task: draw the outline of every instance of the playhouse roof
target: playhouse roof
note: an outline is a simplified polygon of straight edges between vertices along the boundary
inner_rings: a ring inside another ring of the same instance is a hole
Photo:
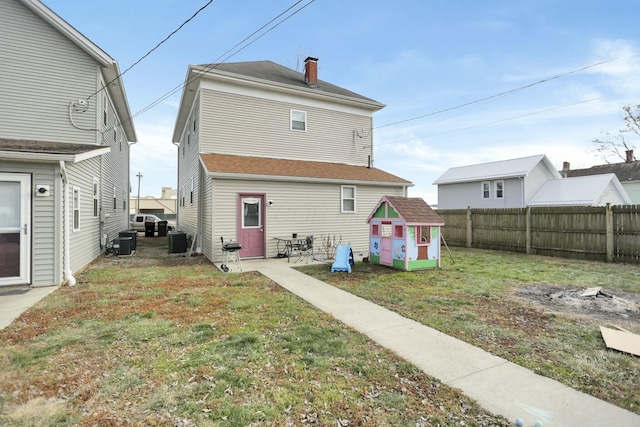
[[[429,224],[444,225],[444,220],[421,198],[412,198],[396,196],[383,196],[370,215],[367,221],[368,223],[383,202],[387,202],[392,206],[394,210],[404,222],[414,224]]]

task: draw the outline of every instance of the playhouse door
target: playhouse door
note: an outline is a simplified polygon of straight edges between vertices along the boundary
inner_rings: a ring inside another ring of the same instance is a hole
[[[383,224],[381,228],[381,238],[380,242],[381,246],[380,251],[380,263],[382,264],[392,266],[392,241],[393,243],[392,234],[392,229],[391,225]]]
[[[30,278],[30,200],[31,176],[24,174],[0,174],[0,286],[7,285],[29,284]]]
[[[265,257],[264,210],[264,195],[242,194],[239,197],[238,239],[243,248],[240,252],[240,257]]]

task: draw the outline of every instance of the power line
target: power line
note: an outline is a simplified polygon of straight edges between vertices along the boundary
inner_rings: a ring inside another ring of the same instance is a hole
[[[179,31],[188,23],[192,20],[201,12],[209,6],[215,0],[210,0],[199,9],[189,18],[167,36],[154,47],[125,70],[119,74],[105,85],[105,86],[91,95],[86,99],[90,99],[102,91],[112,83],[122,77],[126,73],[142,61]]]
[[[598,97],[572,103],[553,107],[533,112],[494,121],[456,129],[422,136],[415,136],[411,138],[376,144],[376,147],[411,141],[416,139],[420,139],[443,135],[491,125],[504,122],[518,119],[551,111],[569,107],[590,102],[601,99],[603,97]]]
[[[390,123],[375,127],[374,129],[377,129],[392,126],[427,117],[454,110],[469,106],[477,103],[512,94],[519,91],[544,83],[569,75],[573,74],[613,61],[617,60],[621,57],[616,57],[576,69],[554,75],[535,82],[483,98],[440,110],[422,115]]]
[[[235,49],[291,10],[304,0],[299,0],[272,19],[221,55],[204,68],[203,72],[205,73],[214,69],[219,65],[233,57],[292,17],[314,2],[316,0],[311,0],[307,3],[293,12],[251,41],[234,52],[230,54]],[[171,96],[196,79],[201,78],[199,74],[188,78],[174,88],[126,119],[121,121],[118,126],[150,110]]]

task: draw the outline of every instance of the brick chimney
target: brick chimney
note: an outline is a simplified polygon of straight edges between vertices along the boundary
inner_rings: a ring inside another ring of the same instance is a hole
[[[314,88],[318,86],[318,77],[317,64],[318,58],[308,57],[304,60],[305,64],[305,83],[310,87]]]
[[[635,158],[634,157],[634,151],[632,150],[628,150],[625,152],[626,156],[626,163],[629,163],[634,162]]]
[[[566,161],[563,162],[563,167],[561,173],[562,176],[566,178],[568,173],[570,169],[570,162]]]

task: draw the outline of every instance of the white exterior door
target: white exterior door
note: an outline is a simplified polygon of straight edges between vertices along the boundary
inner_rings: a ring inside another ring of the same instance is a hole
[[[30,273],[31,209],[31,177],[27,174],[18,174],[0,173],[0,286],[30,284]]]

